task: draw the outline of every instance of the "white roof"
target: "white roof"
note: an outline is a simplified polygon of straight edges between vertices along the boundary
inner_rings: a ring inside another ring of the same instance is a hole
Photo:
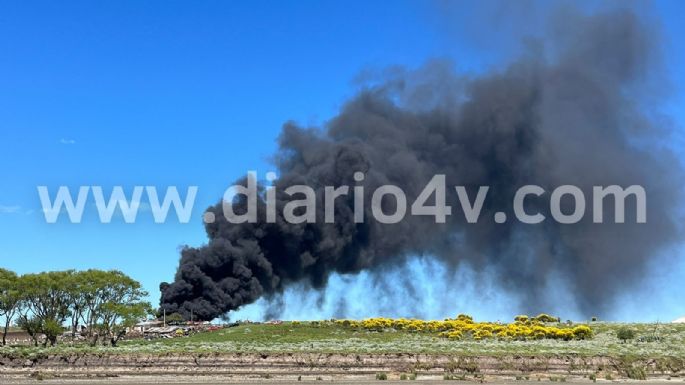
[[[159,325],[163,324],[163,321],[151,320],[149,321],[144,321],[137,324],[136,325],[137,327],[146,326],[150,326]]]
[[[154,327],[147,330],[148,333],[158,333],[163,334],[175,332],[176,330],[181,329],[180,327],[176,326],[168,326],[166,327]]]
[[[685,323],[685,317],[682,317],[675,320],[671,322],[673,323]]]

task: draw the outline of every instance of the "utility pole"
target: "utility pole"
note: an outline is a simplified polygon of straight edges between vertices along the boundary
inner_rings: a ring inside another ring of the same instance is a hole
[[[164,327],[168,326],[166,324],[166,310],[164,307],[163,312],[163,325]]]

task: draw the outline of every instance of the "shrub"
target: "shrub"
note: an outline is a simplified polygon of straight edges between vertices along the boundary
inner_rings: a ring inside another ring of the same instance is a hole
[[[646,371],[641,367],[631,367],[626,370],[626,374],[629,379],[640,380],[646,380]]]
[[[574,327],[572,330],[573,334],[576,339],[588,339],[592,337],[593,333],[591,328],[585,325],[581,325]]]
[[[579,325],[575,327],[563,326],[552,326],[540,321],[559,320],[543,313],[531,320],[526,316],[517,316],[515,322],[507,324],[484,322],[474,322],[470,316],[461,314],[455,319],[447,319],[443,321],[429,321],[413,319],[368,318],[362,321],[344,320],[335,321],[336,324],[351,328],[360,328],[368,331],[381,332],[392,330],[420,333],[434,333],[440,337],[452,340],[472,339],[476,341],[489,339],[512,340],[553,339],[569,341],[575,339],[579,340],[588,339],[594,335],[592,329],[586,325]]]
[[[376,380],[387,380],[387,374],[385,373],[377,373],[376,376]]]
[[[560,319],[544,313],[543,313],[533,318],[536,321],[544,323],[549,323],[560,322]]]
[[[481,329],[475,332],[473,338],[475,339],[473,340],[478,340],[485,339],[489,338],[493,336],[492,332],[486,329]]]
[[[41,330],[42,326],[42,322],[39,318],[35,317],[30,318],[24,315],[20,317],[17,323],[18,326],[29,334],[33,341],[35,346],[39,345],[38,344],[38,336]]]
[[[64,330],[61,324],[55,319],[50,318],[43,321],[42,327],[42,331],[45,335],[47,340],[50,344],[54,346],[57,340],[57,337],[62,334],[63,330]]]
[[[627,327],[620,327],[622,328],[618,329],[616,334],[618,339],[622,340],[624,342],[635,338],[635,332],[634,330]]]

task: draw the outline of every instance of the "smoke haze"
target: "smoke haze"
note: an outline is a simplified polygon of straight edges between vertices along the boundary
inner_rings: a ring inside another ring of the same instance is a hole
[[[229,224],[223,216],[221,202],[208,209],[218,220],[205,226],[209,240],[205,246],[183,248],[174,282],[161,284],[161,305],[168,312],[193,313],[198,318],[209,320],[261,299],[269,304],[269,317],[283,314],[283,293],[290,287],[306,293],[323,293],[333,275],[337,281],[350,274],[363,274],[379,292],[405,292],[404,316],[420,315],[426,288],[412,272],[413,260],[437,268],[457,287],[468,284],[467,290],[441,289],[451,293],[484,293],[475,287],[484,275],[498,286],[487,291],[508,293],[517,300],[519,310],[535,312],[563,307],[583,315],[606,315],[616,297],[641,281],[658,254],[682,239],[676,220],[682,173],[680,164],[664,143],[669,138],[657,110],[661,91],[659,39],[654,27],[630,9],[615,9],[587,15],[571,8],[554,12],[554,27],[541,40],[528,39],[524,51],[516,59],[476,76],[455,72],[450,62],[432,61],[416,71],[395,68],[370,81],[323,127],[301,127],[294,123],[285,124],[279,139],[279,151],[274,157],[279,179],[273,183],[277,192],[277,223],[264,223],[265,200],[258,199],[259,223]],[[435,174],[446,174],[447,186],[465,185],[472,201],[479,186],[491,186],[478,224],[467,224],[452,186],[447,189],[447,202],[454,209],[446,224],[436,224],[433,217],[407,216],[399,224],[385,225],[373,220],[367,203],[366,223],[354,223],[352,195],[336,200],[334,225],[324,223],[323,186],[357,185],[352,176],[357,171],[364,172],[365,203],[378,186],[390,184],[403,188],[410,204]],[[558,224],[549,217],[549,193],[530,201],[528,212],[539,211],[549,218],[543,224],[527,225],[511,220],[499,225],[492,218],[499,210],[514,218],[511,201],[518,187],[535,183],[550,192],[557,186],[571,184],[583,189],[590,208],[592,185],[642,185],[647,193],[647,224],[635,224],[635,201],[627,200],[625,224],[613,224],[613,201],[605,203],[605,223],[593,224],[591,214],[573,226]],[[294,199],[282,191],[294,184],[305,184],[317,191],[317,223],[289,224],[282,217],[284,205]],[[342,295],[332,314],[347,317],[364,313],[349,307]],[[443,309],[461,302],[446,296],[432,308]],[[232,203],[236,212],[245,211],[246,201],[239,198]],[[468,277],[459,274],[468,268]]]

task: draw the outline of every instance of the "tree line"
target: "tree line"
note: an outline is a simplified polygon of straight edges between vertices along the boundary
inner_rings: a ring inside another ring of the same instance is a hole
[[[148,294],[139,282],[116,270],[106,271],[93,269],[84,271],[69,270],[65,271],[53,271],[21,275],[6,269],[0,268],[0,317],[4,317],[4,325],[2,335],[2,345],[5,345],[8,331],[13,322],[30,336],[37,347],[41,334],[45,337],[43,344],[55,345],[59,336],[65,332],[65,324],[70,328],[72,340],[75,338],[79,325],[86,326],[83,333],[93,346],[99,342],[108,343],[114,346],[125,334],[127,329],[152,313],[151,305],[143,300]]]

